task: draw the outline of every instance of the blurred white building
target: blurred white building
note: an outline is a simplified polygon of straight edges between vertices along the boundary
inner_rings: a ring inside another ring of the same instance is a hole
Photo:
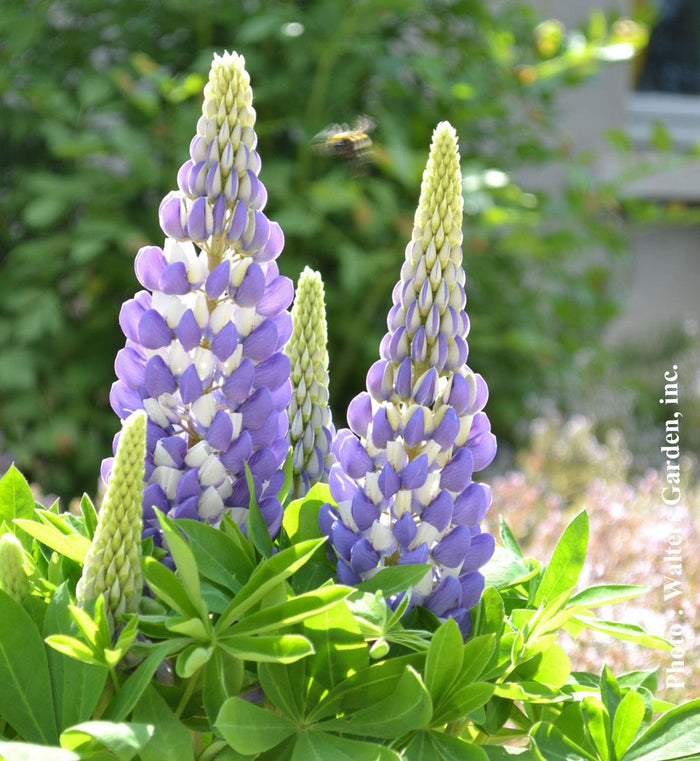
[[[680,160],[681,152],[700,144],[700,0],[658,0],[659,18],[642,63],[607,65],[584,85],[567,90],[561,100],[561,129],[578,151],[594,150],[597,155],[596,172],[602,179],[617,175],[621,160],[606,138],[606,130],[623,127],[634,141],[634,153],[642,162],[653,153],[649,137],[655,124],[662,121],[672,137],[675,151],[668,156],[668,163],[678,165],[627,184],[628,195],[665,202],[677,202],[693,206],[700,205],[700,161]],[[671,225],[630,226],[630,252],[616,273],[624,309],[605,337],[613,344],[648,342],[678,328],[694,333],[700,329],[700,226]],[[542,17],[559,19],[568,29],[585,27],[591,11],[598,8],[629,15],[633,2],[629,0],[533,0]],[[554,167],[544,172],[525,171],[517,178],[524,188],[554,188],[561,180],[561,170]]]

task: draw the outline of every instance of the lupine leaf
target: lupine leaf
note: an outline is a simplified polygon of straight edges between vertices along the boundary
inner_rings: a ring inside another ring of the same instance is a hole
[[[612,738],[615,758],[621,759],[635,737],[642,724],[645,714],[645,706],[643,697],[633,690],[629,690],[618,705],[612,729]]]
[[[610,754],[609,742],[611,726],[610,722],[610,718],[606,709],[602,702],[594,696],[587,696],[581,703],[581,711],[588,738],[596,749],[602,761],[608,761]]]
[[[93,503],[87,494],[83,494],[80,503],[80,508],[86,535],[91,541],[94,536],[98,520],[97,512]]]
[[[252,473],[247,462],[244,462],[245,475],[250,495],[248,514],[246,523],[247,527],[247,534],[260,554],[265,558],[270,558],[273,553],[273,546],[269,531],[256,500]]]
[[[623,757],[622,761],[676,761],[676,759],[684,759],[692,754],[700,754],[700,699],[696,699],[670,710],[664,714],[632,744]]]
[[[239,694],[244,680],[244,661],[218,647],[216,647],[209,661],[205,664],[202,693],[204,706],[211,725],[213,725],[224,702],[229,698]],[[259,673],[262,664],[258,668]]]
[[[407,747],[403,757],[407,761],[489,761],[486,753],[479,747],[457,737],[431,731],[423,731],[416,734],[411,742]]]
[[[177,717],[165,701],[151,685],[143,694],[133,711],[132,717],[134,721],[153,726],[154,730],[153,737],[142,749],[139,755],[140,761],[194,761],[194,750],[189,731]]]
[[[0,591],[0,686],[0,714],[24,740],[49,745],[58,743],[58,736],[46,650],[38,629],[23,607],[4,592]]]
[[[314,648],[307,638],[297,634],[284,634],[273,636],[229,636],[219,639],[218,646],[233,655],[242,659],[259,662],[290,663],[314,653]]]
[[[448,694],[440,703],[433,718],[434,724],[440,725],[459,720],[486,703],[494,693],[494,685],[489,683],[477,682],[457,687]]]
[[[299,660],[293,664],[283,665],[268,663],[259,663],[257,671],[261,686],[266,696],[275,706],[279,710],[292,721],[300,723],[304,716],[304,693],[306,664],[305,660]]]
[[[535,594],[534,603],[537,607],[543,603],[551,602],[554,598],[566,591],[574,588],[584,564],[588,541],[588,516],[583,510],[569,524],[565,529],[556,546]]]
[[[131,761],[148,742],[153,734],[153,727],[144,724],[132,723],[115,723],[107,721],[93,721],[74,726],[64,731],[60,739],[61,747],[78,752],[88,758],[93,754],[106,749],[119,761]]]
[[[10,526],[12,531],[16,533],[13,523],[14,519],[33,519],[35,508],[35,501],[30,488],[25,478],[15,466],[11,465],[5,474],[0,479],[0,523],[5,522]]]
[[[590,608],[622,602],[639,596],[647,592],[650,588],[645,586],[625,585],[611,585],[598,585],[590,587],[579,592],[571,597],[568,603],[568,607],[576,606],[583,608]]]
[[[0,758],[4,761],[81,761],[81,756],[71,751],[57,747],[51,747],[19,742],[7,742],[0,739]]]
[[[514,534],[505,519],[501,516],[499,516],[499,534],[504,547],[512,553],[520,558],[524,557],[522,550]]]
[[[571,622],[581,628],[586,628],[601,632],[620,640],[633,642],[637,645],[671,652],[673,645],[662,638],[648,633],[642,628],[634,624],[627,624],[614,621],[608,621],[589,616],[573,616]],[[565,628],[569,628],[568,624]]]
[[[412,587],[420,581],[430,569],[430,565],[406,564],[404,565],[389,566],[380,570],[371,578],[357,585],[357,589],[363,593],[373,593],[381,590],[385,597],[400,593]]]
[[[593,756],[565,736],[551,724],[541,722],[532,727],[530,733],[536,757],[541,761],[597,761]]]
[[[291,759],[296,761],[399,761],[400,757],[396,752],[386,747],[372,743],[337,737],[310,729],[301,733],[297,739],[294,752]]]
[[[224,703],[214,725],[231,747],[239,753],[253,755],[273,748],[295,733],[297,728],[293,722],[238,697],[232,697]]]
[[[459,675],[463,661],[463,639],[457,623],[452,618],[448,618],[433,635],[426,659],[425,672],[425,685],[435,705],[447,692]]]
[[[325,503],[332,501],[327,484],[316,484],[304,497],[290,502],[285,509],[283,520],[283,527],[293,544],[305,540],[319,538],[323,536],[320,529],[318,518],[320,507]]]
[[[200,616],[200,612],[190,599],[183,584],[173,571],[152,557],[146,557],[141,561],[145,579],[157,597],[182,615],[187,618]]]
[[[90,547],[90,540],[80,534],[74,533],[66,535],[53,526],[31,520],[17,519],[13,522],[25,532],[43,544],[64,556],[82,565]]]

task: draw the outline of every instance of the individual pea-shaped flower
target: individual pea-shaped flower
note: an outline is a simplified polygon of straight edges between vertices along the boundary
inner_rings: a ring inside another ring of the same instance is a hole
[[[255,495],[272,535],[281,525],[282,511],[277,495],[285,478],[281,469],[289,449],[287,407],[291,393],[289,360],[282,350],[293,329],[288,309],[294,294],[290,279],[280,276],[275,260],[284,246],[281,228],[262,213],[267,194],[257,175],[260,169],[250,82],[241,55],[214,56],[196,136],[190,145],[190,158],[178,172],[179,190],[168,195],[160,207],[161,226],[168,237],[163,247],[142,247],[135,260],[135,273],[145,289],[123,305],[119,321],[128,341],[114,363],[119,380],[113,385],[110,399],[115,412],[123,419],[133,410],[144,408],[149,416],[144,504],[145,535],[161,541],[154,506],[172,517],[195,518],[217,525],[225,511],[244,527],[250,498],[244,470],[246,461],[252,471]]]
[[[320,274],[306,267],[299,277],[292,313],[293,333],[285,350],[291,362],[292,395],[288,408],[290,429],[289,434],[292,451],[293,477],[293,494],[295,498],[303,497],[315,483],[327,481],[328,470],[333,461],[331,446],[335,432],[328,403],[328,368],[327,335],[323,282]]]
[[[467,635],[471,625],[468,611],[477,604],[485,583],[479,569],[491,557],[495,544],[493,537],[481,531],[479,524],[491,504],[490,487],[472,480],[473,473],[486,467],[496,454],[496,442],[483,409],[488,393],[484,379],[466,366],[469,323],[465,310],[465,274],[462,264],[462,192],[457,137],[452,126],[444,121],[435,129],[411,236],[388,318],[388,331],[380,345],[380,359],[368,370],[367,391],[354,398],[348,409],[349,429],[338,431],[333,448],[338,462],[331,467],[329,484],[338,508],[323,506],[320,522],[338,557],[337,572],[340,583],[356,583],[373,575],[380,568],[401,563],[428,563],[433,567],[413,590],[412,603],[424,606],[441,618],[454,617]]]
[[[142,410],[132,413],[124,423],[95,532],[76,591],[76,600],[82,605],[102,595],[111,621],[116,624],[125,613],[134,612],[138,609],[143,585],[140,565],[142,524],[142,501],[144,484],[147,415]]]
[[[24,563],[24,550],[18,539],[12,533],[5,533],[0,538],[0,589],[11,597],[17,602],[21,603],[29,592],[29,582],[23,567]]]

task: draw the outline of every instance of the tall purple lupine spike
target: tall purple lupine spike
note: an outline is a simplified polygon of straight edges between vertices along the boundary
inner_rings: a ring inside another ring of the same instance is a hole
[[[454,128],[444,121],[435,129],[410,243],[407,247],[400,280],[394,288],[387,333],[380,345],[380,359],[368,370],[367,389],[351,402],[348,411],[349,428],[338,432],[333,449],[338,462],[331,467],[329,484],[338,509],[324,506],[319,520],[338,556],[337,575],[340,582],[354,584],[372,576],[380,568],[401,563],[430,563],[433,567],[413,590],[412,603],[428,608],[440,618],[455,617],[466,636],[472,626],[468,611],[477,604],[485,583],[478,569],[491,557],[496,543],[490,534],[482,533],[479,524],[491,503],[490,487],[472,481],[472,474],[486,467],[496,454],[496,442],[483,409],[488,395],[485,381],[466,366],[469,323],[465,310],[465,274],[462,264],[462,193],[457,137]]]
[[[109,396],[113,409],[123,420],[135,409],[145,408],[149,418],[144,503],[145,535],[158,533],[153,507],[176,517],[189,517],[217,524],[225,511],[243,525],[250,499],[243,466],[247,461],[252,472],[257,500],[272,536],[280,527],[282,512],[277,495],[284,480],[281,468],[288,452],[286,409],[291,393],[289,360],[282,351],[293,329],[288,309],[293,297],[293,282],[279,274],[275,260],[283,248],[283,234],[278,224],[267,219],[263,211],[268,194],[258,176],[260,169],[251,86],[242,55],[214,55],[196,134],[190,144],[190,158],[177,173],[178,190],[169,193],[160,204],[159,217],[166,238],[164,247],[149,246],[139,250],[135,263],[136,276],[145,289],[123,305],[119,321],[127,339],[114,364],[118,378]]]

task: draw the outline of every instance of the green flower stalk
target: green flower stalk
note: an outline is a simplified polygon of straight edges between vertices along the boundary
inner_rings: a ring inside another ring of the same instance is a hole
[[[111,620],[115,622],[126,613],[137,611],[140,600],[143,584],[140,567],[142,520],[142,500],[144,487],[147,415],[142,409],[131,414],[124,423],[117,447],[115,458],[92,544],[86,558],[81,578],[77,586],[76,597],[81,606],[103,594]]]
[[[291,360],[292,395],[288,407],[293,470],[293,493],[295,498],[303,497],[315,483],[326,481],[329,469],[333,461],[331,446],[335,432],[328,403],[328,367],[327,334],[323,281],[320,274],[306,267],[299,277],[294,304],[292,310],[293,332],[285,351]]]
[[[7,533],[0,536],[0,589],[20,604],[29,592],[29,583],[23,567],[24,561],[24,551],[21,544],[13,534]]]

